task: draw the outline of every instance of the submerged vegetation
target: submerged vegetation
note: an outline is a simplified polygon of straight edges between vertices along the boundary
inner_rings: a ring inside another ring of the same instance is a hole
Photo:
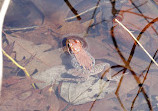
[[[157,104],[157,75],[158,69],[157,65],[158,39],[157,25],[158,15],[157,16],[158,8],[154,0],[137,1],[131,0],[122,0],[118,1],[112,0],[79,0],[75,2],[72,0],[67,0],[55,2],[55,0],[41,1],[23,0],[25,1],[16,0],[11,2],[4,24],[3,34],[4,66],[4,75],[1,100],[0,101],[0,110],[14,110],[18,111],[25,110],[63,111],[76,110],[80,108],[86,111],[105,110],[149,110],[153,111],[158,109]],[[70,37],[68,36],[80,35],[79,38]],[[65,45],[63,45],[63,40],[65,40]],[[19,8],[22,12],[18,12]]]

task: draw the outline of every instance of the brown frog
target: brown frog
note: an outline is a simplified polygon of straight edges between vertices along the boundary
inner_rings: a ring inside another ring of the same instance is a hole
[[[66,41],[65,41],[66,43],[65,44],[64,51],[68,52],[72,57],[71,64],[72,62],[72,64],[75,68],[82,67],[87,70],[87,69],[90,70],[91,70],[91,69],[95,64],[95,60],[91,55],[90,53],[86,51],[87,45],[86,41],[84,39],[77,35],[71,35],[73,36],[66,37]]]

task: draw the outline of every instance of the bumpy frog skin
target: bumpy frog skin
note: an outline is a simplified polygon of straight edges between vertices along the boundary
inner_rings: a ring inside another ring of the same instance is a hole
[[[67,43],[69,53],[76,54],[80,52],[82,49],[83,51],[82,46],[82,45],[80,41],[76,39],[69,39],[65,42],[67,42],[66,45]]]
[[[95,59],[84,49],[82,44],[80,40],[76,38],[69,38],[71,39],[67,39],[66,44],[67,50],[72,57],[72,65],[76,68],[80,67],[81,66],[85,69],[91,70],[92,66],[96,65],[95,64]]]

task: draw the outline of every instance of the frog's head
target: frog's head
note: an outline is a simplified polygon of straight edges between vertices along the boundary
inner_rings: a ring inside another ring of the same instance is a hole
[[[69,53],[74,54],[75,54],[79,53],[82,49],[82,43],[77,39],[67,39],[66,44],[67,48]]]

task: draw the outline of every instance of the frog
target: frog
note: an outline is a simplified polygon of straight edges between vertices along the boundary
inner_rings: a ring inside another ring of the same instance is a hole
[[[76,68],[83,68],[85,70],[91,70],[92,68],[95,64],[95,60],[94,58],[86,49],[88,46],[86,41],[84,41],[86,40],[81,37],[83,36],[77,35],[71,35],[63,39],[64,41],[66,38],[65,44],[64,51],[68,53],[71,57],[72,58],[71,61],[73,67]]]
[[[88,81],[90,80],[90,76],[94,76],[99,79],[99,74],[103,71],[104,71],[107,66],[108,63],[103,63],[95,64],[95,58],[87,51],[88,45],[83,36],[74,34],[72,36],[72,34],[65,37],[64,35],[62,42],[62,46],[61,49],[58,49],[61,53],[62,54],[66,53],[67,54],[70,56],[70,60],[73,67],[68,68],[67,69],[65,64],[63,64],[51,67],[51,68],[44,71],[38,74],[33,76],[36,79],[46,82],[47,83],[41,83],[41,88],[45,87],[45,86],[55,82],[57,83],[61,81],[67,81],[72,80],[79,83],[83,82]],[[85,60],[86,61],[88,60],[84,58],[85,56],[89,59],[89,61],[88,59],[89,64],[84,64],[86,63],[81,61]],[[67,56],[64,56],[64,59],[67,60]],[[61,51],[62,50],[64,51]],[[81,51],[83,52],[80,52]]]
[[[102,71],[106,65],[105,63],[97,64],[96,66],[94,57],[87,51],[88,45],[86,41],[83,37],[82,35],[74,34],[72,34],[64,36],[63,37],[61,41],[61,48],[57,49],[54,50],[55,53],[59,53],[59,55],[65,54],[64,55],[63,60],[61,60],[66,62],[66,63],[66,64],[62,62],[62,64],[55,65],[50,68],[45,70],[45,71],[37,73],[38,74],[33,75],[34,78],[44,82],[46,83],[39,83],[39,88],[44,88],[45,86],[55,82],[56,81],[57,85],[59,81],[68,81],[73,79],[74,81],[78,82],[82,82],[86,80],[88,80],[89,76],[94,75],[96,75]],[[81,55],[83,55],[87,56],[87,58],[89,58],[90,63],[85,65],[84,62],[78,63],[80,62],[79,60],[81,58],[83,61],[82,57],[83,58]],[[73,48],[77,48],[76,47],[82,51],[83,52],[75,52],[77,51]],[[73,75],[70,77],[64,77],[64,74]],[[76,56],[81,56],[79,59],[77,59],[76,60]],[[66,67],[70,64],[72,64],[72,67]],[[72,45],[71,47],[68,45],[71,45],[70,43],[74,43]],[[77,54],[80,53],[82,54],[80,55]],[[61,55],[59,58],[61,58],[62,59]],[[71,62],[67,63],[68,61],[69,61]],[[70,57],[70,59],[67,58]]]
[[[64,36],[63,43],[63,48],[64,52],[68,54],[71,58],[71,65],[72,65],[74,69],[73,68],[73,73],[71,73],[75,76],[77,76],[82,77],[83,81],[85,78],[85,80],[88,79],[89,75],[89,72],[91,72],[91,69],[93,71],[95,64],[95,58],[87,51],[88,45],[86,41],[83,37],[82,35],[75,34],[71,34],[69,35],[65,37]],[[87,73],[88,71],[88,74],[85,73]],[[67,59],[66,57],[65,59]]]

